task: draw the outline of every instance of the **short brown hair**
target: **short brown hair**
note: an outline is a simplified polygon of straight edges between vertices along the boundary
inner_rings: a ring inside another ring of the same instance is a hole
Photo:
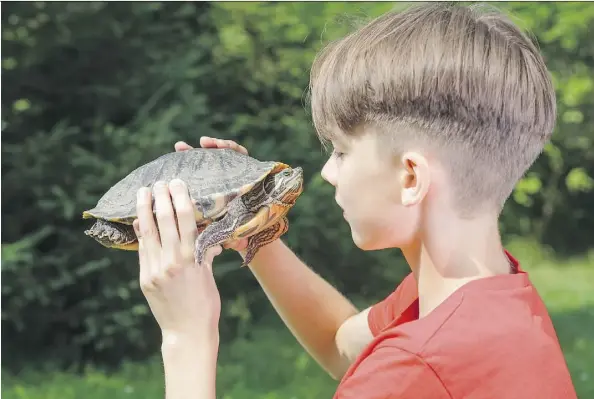
[[[338,129],[342,134],[353,135],[370,127],[385,133],[403,150],[406,143],[421,143],[448,157],[446,162],[456,191],[456,202],[467,212],[481,206],[502,207],[517,182],[540,154],[554,127],[556,116],[556,102],[554,89],[543,59],[533,42],[500,12],[483,11],[483,7],[436,3],[412,6],[402,12],[387,13],[345,37],[326,46],[313,63],[309,91],[314,124],[322,141],[331,139]]]

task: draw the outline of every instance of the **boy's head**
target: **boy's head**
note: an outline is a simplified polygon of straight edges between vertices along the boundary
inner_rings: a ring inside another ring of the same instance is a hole
[[[318,133],[324,141],[331,141],[335,150],[321,174],[336,187],[337,201],[344,210],[357,244],[366,250],[405,245],[425,222],[427,214],[436,209],[434,205],[447,206],[457,217],[470,218],[488,212],[496,215],[520,178],[540,154],[554,127],[556,112],[554,88],[543,60],[534,44],[512,23],[501,14],[483,12],[476,7],[430,3],[380,17],[348,36],[327,46],[314,62],[311,74],[310,92],[313,120]]]

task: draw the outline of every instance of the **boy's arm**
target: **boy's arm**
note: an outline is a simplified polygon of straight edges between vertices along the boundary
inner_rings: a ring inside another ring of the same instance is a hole
[[[249,266],[275,309],[292,333],[313,358],[335,379],[339,379],[344,373],[363,347],[372,340],[372,335],[368,325],[367,316],[368,309],[360,313],[355,306],[327,282],[308,267],[279,239],[266,246],[262,247]]]
[[[347,362],[347,366],[353,363],[362,350],[370,343],[373,338],[373,334],[370,328],[368,319],[371,306],[348,318],[339,328],[336,335],[336,343],[338,351]],[[342,371],[341,375],[346,372],[346,368]]]
[[[165,399],[216,399],[216,366],[218,350],[218,339],[208,342],[198,342],[192,337],[185,340],[182,336],[178,341],[164,340],[162,347],[162,354],[165,378]]]

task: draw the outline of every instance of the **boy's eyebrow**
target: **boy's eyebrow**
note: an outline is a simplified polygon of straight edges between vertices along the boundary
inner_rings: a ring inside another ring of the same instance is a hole
[[[348,146],[349,142],[348,141],[342,133],[337,133],[332,135],[331,141],[333,145],[336,144],[343,146]]]

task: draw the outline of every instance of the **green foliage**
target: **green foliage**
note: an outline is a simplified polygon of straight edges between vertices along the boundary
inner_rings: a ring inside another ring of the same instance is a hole
[[[326,158],[315,135],[304,98],[312,58],[327,41],[338,37],[359,23],[404,4],[376,3],[323,3],[29,2],[14,2],[2,4],[2,114],[2,211],[2,338],[11,343],[3,352],[5,363],[17,368],[31,359],[53,359],[58,367],[83,364],[89,360],[111,363],[140,358],[158,348],[160,335],[138,287],[136,255],[103,248],[82,233],[89,224],[80,218],[82,211],[93,206],[104,191],[135,167],[173,149],[173,143],[181,139],[196,144],[201,134],[238,140],[257,158],[274,159],[305,167],[306,191],[290,215],[291,228],[285,239],[301,258],[348,295],[359,295],[366,304],[387,294],[407,271],[402,258],[393,251],[363,253],[352,245],[350,233],[333,201],[333,188],[322,181],[318,173]],[[593,229],[592,194],[594,170],[593,73],[594,48],[588,34],[593,27],[592,7],[585,3],[513,3],[505,5],[535,34],[551,68],[558,93],[560,118],[554,140],[518,187],[503,216],[502,227],[506,235],[536,234],[540,240],[561,251],[578,253],[591,245],[587,232]],[[221,329],[225,339],[247,336],[250,326],[271,310],[251,273],[239,269],[239,256],[230,252],[217,259],[216,274],[223,300]],[[571,235],[561,226],[572,226]]]
[[[138,165],[170,150],[179,130],[212,133],[206,96],[197,83],[215,74],[207,59],[214,37],[200,34],[209,30],[203,2],[184,5],[80,3],[13,3],[3,8],[3,44],[13,60],[4,77],[2,110],[6,123],[3,132],[2,163],[3,193],[3,253],[15,255],[3,258],[3,337],[13,342],[5,356],[15,363],[32,355],[49,356],[69,365],[94,356],[98,360],[109,359],[108,353],[125,353],[131,357],[148,348],[159,338],[138,287],[136,260],[133,254],[106,251],[81,234],[88,224],[80,220],[82,211],[92,207],[102,193],[116,181]],[[29,27],[30,20],[41,21],[33,31]],[[165,25],[153,24],[155,17],[161,18]]]
[[[589,38],[594,27],[594,7],[586,3],[519,3],[504,3],[515,21],[534,35],[551,71],[557,94],[558,120],[552,142],[546,149],[524,180],[517,187],[503,217],[503,229],[510,234],[534,234],[541,241],[554,246],[557,251],[567,254],[587,249],[592,243],[587,234],[579,233],[594,230],[594,217],[591,211],[594,169],[594,153],[591,149],[594,144],[594,46]],[[571,226],[572,231],[569,235],[567,229],[559,226]]]
[[[253,326],[250,336],[221,345],[217,374],[217,396],[224,399],[331,398],[337,384],[303,350],[277,317],[273,316]],[[556,261],[533,243],[515,242],[508,246],[525,260],[524,265],[551,312],[579,398],[589,398],[594,396],[594,339],[590,333],[594,328],[594,298],[591,294],[590,283],[594,277],[594,255],[569,261]],[[125,363],[115,372],[106,373],[100,369],[89,367],[80,375],[56,371],[42,373],[31,371],[22,372],[19,376],[2,374],[2,396],[8,399],[76,399],[83,397],[90,399],[146,399],[163,397],[163,371],[160,358],[154,357],[144,363]]]

